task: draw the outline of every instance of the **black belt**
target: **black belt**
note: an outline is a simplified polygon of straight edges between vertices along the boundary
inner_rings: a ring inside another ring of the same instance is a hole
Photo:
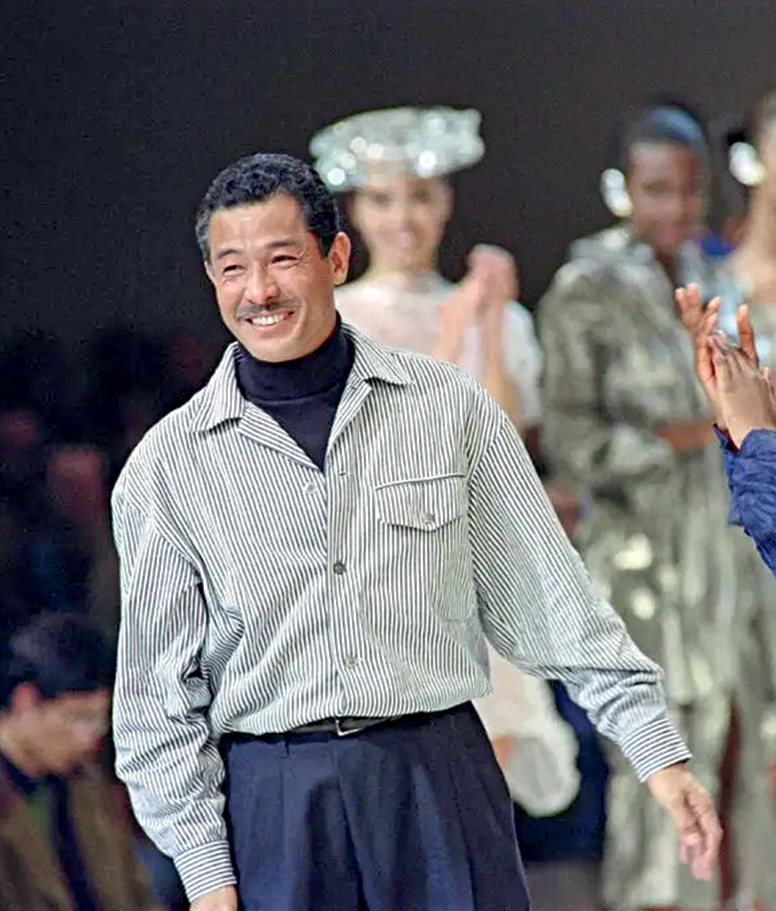
[[[290,736],[297,735],[327,733],[341,737],[356,734],[366,729],[397,720],[405,716],[397,715],[384,717],[355,717],[329,718],[301,725],[284,733]]]

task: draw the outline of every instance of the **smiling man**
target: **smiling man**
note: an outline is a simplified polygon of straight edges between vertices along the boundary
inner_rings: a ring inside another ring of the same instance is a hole
[[[173,856],[196,911],[525,911],[529,904],[514,834],[510,798],[470,700],[489,692],[486,639],[507,659],[536,674],[563,680],[603,733],[614,739],[674,818],[696,876],[710,875],[720,834],[710,799],[686,769],[687,751],[666,716],[659,669],[636,649],[615,613],[594,594],[583,567],[564,536],[511,422],[479,386],[455,366],[380,347],[339,322],[333,290],[346,279],[350,247],[332,198],[310,166],[284,155],[256,155],[231,165],[211,184],[197,216],[197,237],[224,321],[236,338],[207,386],[148,433],[129,460],[114,492],[114,522],[122,569],[122,619],[114,710],[119,773],[129,785],[138,817],[161,848]]]

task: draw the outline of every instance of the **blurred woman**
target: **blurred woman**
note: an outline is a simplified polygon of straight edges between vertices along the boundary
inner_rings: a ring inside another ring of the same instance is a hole
[[[708,288],[713,276],[696,242],[702,225],[709,173],[707,143],[699,122],[680,106],[660,106],[641,113],[623,132],[618,167],[605,172],[602,184],[606,200],[622,222],[596,235],[576,242],[539,308],[540,331],[545,351],[544,442],[552,465],[589,492],[589,515],[579,530],[580,545],[593,578],[620,614],[639,646],[665,668],[669,705],[693,753],[695,772],[713,794],[718,791],[718,768],[726,740],[732,669],[725,633],[731,632],[736,598],[736,561],[726,523],[726,486],[718,449],[712,442],[711,413],[693,374],[692,351],[674,304],[674,286],[693,280]],[[604,871],[605,897],[614,911],[675,908],[718,911],[717,884],[693,882],[679,862],[675,837],[619,755],[612,754]]]
[[[461,365],[484,385],[524,434],[538,423],[540,357],[530,315],[516,303],[517,281],[514,261],[506,251],[491,246],[477,245],[468,256],[468,273],[457,286],[441,276],[438,265],[439,248],[453,208],[453,192],[448,176],[479,161],[485,148],[478,134],[479,114],[471,110],[400,108],[355,115],[322,131],[310,142],[316,165],[331,189],[349,192],[346,211],[364,243],[370,261],[364,276],[339,290],[336,304],[344,320],[385,344],[435,356]]]

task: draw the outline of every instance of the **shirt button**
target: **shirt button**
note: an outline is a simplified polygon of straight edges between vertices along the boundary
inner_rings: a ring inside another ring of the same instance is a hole
[[[428,525],[432,525],[436,520],[436,515],[432,512],[427,512],[423,514],[422,520],[424,524]]]
[[[344,661],[346,667],[351,668],[355,667],[358,663],[358,658],[354,655],[346,655]]]
[[[304,486],[304,493],[308,495],[314,494],[316,490],[316,486],[314,482],[310,482]]]
[[[346,570],[345,564],[342,562],[337,562],[333,564],[333,572],[338,575],[344,574]]]

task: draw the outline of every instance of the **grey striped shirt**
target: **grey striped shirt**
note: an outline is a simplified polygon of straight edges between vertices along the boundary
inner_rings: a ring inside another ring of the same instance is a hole
[[[580,561],[561,530],[520,441],[506,417],[479,385],[457,368],[425,357],[386,349],[351,330],[357,353],[331,432],[323,473],[266,413],[243,399],[236,382],[232,345],[206,388],[152,429],[129,458],[113,496],[115,534],[121,561],[122,613],[114,717],[118,773],[128,785],[138,820],[177,865],[190,898],[234,881],[224,820],[223,769],[216,743],[225,732],[278,733],[310,721],[335,716],[383,716],[445,709],[490,692],[485,636],[500,653],[530,673],[562,680],[600,729],[619,744],[641,778],[689,755],[665,714],[660,670],[635,648],[616,614],[596,596]]]

